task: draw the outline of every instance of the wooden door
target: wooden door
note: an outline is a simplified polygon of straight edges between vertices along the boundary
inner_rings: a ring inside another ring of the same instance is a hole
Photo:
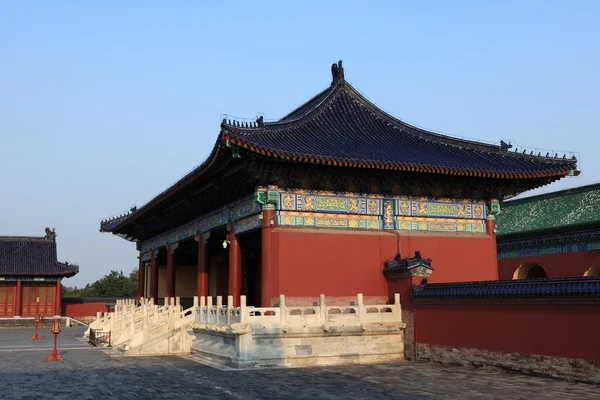
[[[47,316],[51,316],[55,315],[54,306],[54,300],[55,286],[40,286],[38,289],[38,295],[40,300],[39,307],[39,311],[42,315]]]
[[[0,283],[0,317],[12,317],[14,314],[14,297],[16,293],[15,285],[10,284],[6,283]]]
[[[41,314],[45,316],[54,316],[54,300],[55,286],[26,285],[24,283],[23,289],[22,317],[34,317],[37,315]]]

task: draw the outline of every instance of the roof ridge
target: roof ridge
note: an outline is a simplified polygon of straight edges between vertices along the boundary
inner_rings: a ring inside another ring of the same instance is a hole
[[[300,123],[307,118],[314,115],[315,111],[320,110],[323,104],[333,99],[335,94],[345,85],[345,81],[337,81],[326,89],[322,91],[318,94],[280,119],[273,121],[265,122],[264,123],[260,116],[256,121],[256,123],[247,123],[249,119],[241,118],[223,118],[222,127],[232,127],[241,130],[259,130],[265,127],[275,128],[288,126]],[[306,106],[321,95],[325,95],[322,99],[309,108],[293,118],[287,119],[289,116]]]
[[[24,241],[44,241],[53,242],[45,237],[35,236],[0,236],[0,241],[4,240],[17,241],[17,240]]]
[[[243,119],[224,119],[222,127],[231,127],[239,131],[251,131],[256,133],[260,132],[265,128],[277,129],[297,125],[301,125],[325,109],[326,103],[330,103],[335,99],[337,94],[345,91],[356,101],[369,112],[382,119],[391,125],[404,127],[401,132],[423,140],[429,140],[441,142],[459,149],[471,149],[487,153],[498,154],[522,160],[543,160],[549,163],[562,164],[566,159],[510,151],[502,146],[453,136],[436,132],[410,124],[394,116],[381,108],[365,96],[345,79],[337,79],[327,88],[279,120],[268,122],[257,121],[249,124]],[[287,118],[323,95],[321,99],[298,115],[291,119]]]
[[[346,81],[346,86],[362,103],[362,105],[370,111],[391,123],[402,125],[410,129],[403,132],[427,140],[426,136],[430,136],[432,140],[438,140],[460,149],[468,147],[481,151],[489,153],[500,153],[507,156],[522,159],[535,159],[537,160],[544,159],[548,162],[565,161],[562,159],[539,156],[524,153],[512,152],[499,145],[477,141],[477,140],[461,138],[447,134],[435,132],[431,130],[416,126],[401,119],[384,110],[364,95],[351,84]]]

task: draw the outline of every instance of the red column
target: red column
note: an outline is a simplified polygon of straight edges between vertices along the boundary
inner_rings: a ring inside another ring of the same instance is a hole
[[[145,281],[145,266],[143,261],[142,260],[143,258],[141,253],[139,258],[138,277],[138,284],[137,299],[135,300],[138,300],[143,297],[144,297]]]
[[[486,224],[486,231],[489,236],[493,239],[494,245],[493,247],[494,251],[494,259],[496,260],[495,279],[499,279],[498,259],[497,252],[496,238],[495,227],[495,218],[492,216],[488,216],[488,217],[485,222]]]
[[[22,302],[22,283],[19,279],[16,283],[16,289],[13,314],[15,316],[21,316],[22,314],[21,306]]]
[[[262,240],[261,259],[261,307],[271,307],[271,288],[270,284],[271,268],[271,240],[272,226],[271,221],[274,225],[274,220],[275,210],[271,208],[267,208],[263,210],[262,228],[261,235]]]
[[[229,237],[230,242],[229,249],[229,295],[233,296],[235,307],[239,306],[239,302],[241,294],[241,250],[234,232],[234,225],[232,222]]]
[[[152,251],[151,261],[150,284],[150,298],[154,298],[154,304],[157,304],[158,298],[158,262],[157,251]]]
[[[491,219],[488,217],[485,222],[486,224],[486,230],[489,235],[494,237],[496,236],[495,229],[495,219]]]
[[[175,297],[175,265],[174,252],[177,245],[167,245],[167,273],[166,284],[165,297],[170,299],[171,297]]]
[[[61,315],[61,284],[60,280],[57,280],[56,284],[55,295],[55,311],[54,315],[57,316]]]
[[[197,285],[197,293],[198,297],[204,296],[208,296],[209,287],[208,266],[208,247],[205,242],[205,234],[201,233],[199,236],[198,245],[198,262]]]

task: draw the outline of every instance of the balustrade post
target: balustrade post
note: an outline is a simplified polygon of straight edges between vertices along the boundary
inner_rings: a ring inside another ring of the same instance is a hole
[[[212,323],[211,322],[210,319],[210,314],[213,303],[212,302],[212,296],[208,296],[207,299],[207,306],[206,319],[205,323],[208,324]]]
[[[319,298],[319,304],[320,318],[320,322],[321,324],[325,324],[327,320],[327,314],[325,300],[325,295],[320,293]]]
[[[167,326],[169,331],[171,331],[174,329],[175,321],[175,310],[176,310],[174,306],[173,306],[168,310],[167,319]],[[172,301],[174,304],[174,300],[172,297]]]
[[[135,311],[136,307],[135,305],[135,301],[131,300],[130,313],[130,320],[129,339],[133,339],[135,332],[135,327],[136,323],[135,318]]]
[[[246,297],[247,296],[243,295],[241,296],[240,297],[240,323],[246,323],[247,319],[247,312],[246,301]]]
[[[115,327],[114,320],[115,322],[115,315],[116,314],[112,313],[112,317],[109,320],[109,331],[114,331]],[[110,312],[108,315],[110,316]]]
[[[287,308],[285,302],[285,295],[281,294],[279,296],[279,303],[280,325],[281,329],[286,329],[285,327],[287,323]]]
[[[146,300],[143,308],[142,317],[142,337],[144,343],[148,340],[149,332],[149,304],[148,306],[149,301]]]
[[[217,296],[216,315],[216,324],[219,325],[220,325],[220,314],[222,307],[222,296]]]
[[[200,321],[198,322],[203,323],[205,323],[204,314],[205,310],[206,300],[205,296],[200,296]]]
[[[227,318],[226,316],[227,325],[230,325],[231,321],[231,314],[233,306],[233,296],[231,295],[230,294],[227,298]]]
[[[359,293],[357,296],[358,312],[358,320],[359,324],[363,324],[365,317],[364,312],[365,314],[365,309],[363,299],[363,295]]]
[[[395,304],[394,310],[395,316],[395,320],[399,322],[402,322],[402,310],[400,300],[400,294],[395,292],[394,297],[394,306]]]
[[[198,302],[199,298],[198,300],[198,296],[194,296],[193,299],[193,305],[194,309],[196,306],[197,308],[199,304]]]

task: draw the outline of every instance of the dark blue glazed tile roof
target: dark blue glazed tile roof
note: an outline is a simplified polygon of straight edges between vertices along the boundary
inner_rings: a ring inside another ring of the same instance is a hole
[[[401,254],[397,254],[394,259],[385,261],[383,273],[386,277],[391,274],[403,273],[415,268],[419,267],[423,267],[429,270],[433,271],[433,268],[431,264],[432,260],[428,258],[427,259],[423,259],[420,252],[416,251],[414,257],[408,257],[402,258]]]
[[[220,133],[209,157],[199,166],[138,210],[101,222],[100,232],[113,232],[130,221],[140,217],[173,193],[201,176],[208,177],[219,169],[218,164],[233,154],[224,150],[230,145],[269,157],[289,161],[348,167],[388,169],[416,172],[510,179],[530,179],[547,178],[555,180],[577,171],[577,160],[549,156],[545,157],[513,152],[504,147],[455,138],[424,130],[410,125],[387,114],[364,97],[343,78],[343,69],[340,64],[331,85],[298,108],[276,122],[263,122],[262,117],[252,123],[228,120],[223,120]]]
[[[309,162],[345,166],[391,169],[460,175],[511,178],[562,177],[576,169],[576,160],[532,155],[509,151],[498,146],[454,138],[423,130],[407,124],[387,114],[369,101],[343,79],[338,79],[327,89],[279,121],[256,124],[241,123],[234,121],[223,121],[221,134],[226,141],[265,155],[293,161]]]
[[[100,226],[101,224],[100,232],[109,231],[110,231],[117,226],[122,222],[128,219],[135,211],[135,209],[131,209],[130,212],[123,214],[119,215],[116,217],[111,218],[104,220],[102,220]]]
[[[67,277],[72,276],[78,273],[79,267],[71,264],[59,262],[57,260],[56,242],[53,238],[39,237],[0,236],[0,276],[62,276]]]
[[[591,299],[600,300],[600,277],[563,277],[561,278],[547,278],[515,280],[443,283],[430,284],[426,283],[413,287],[411,298],[414,302],[429,301],[436,302],[470,300],[493,300],[528,299],[532,300],[541,299]]]

